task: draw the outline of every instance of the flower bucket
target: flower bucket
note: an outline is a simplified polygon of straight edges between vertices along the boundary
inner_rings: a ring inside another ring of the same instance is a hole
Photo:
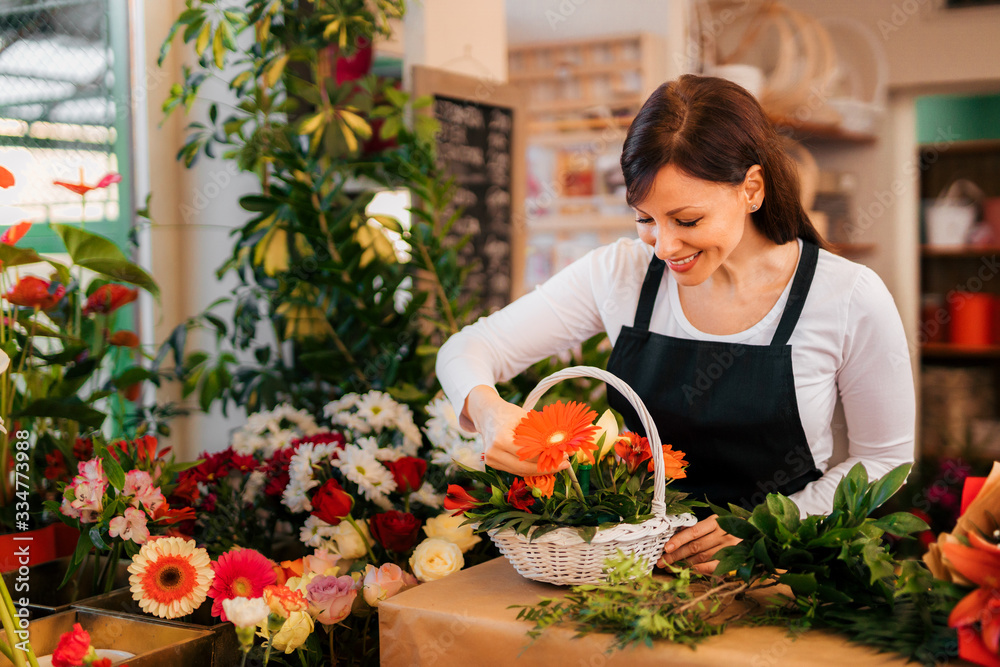
[[[559,371],[544,379],[527,397],[523,407],[530,411],[545,391],[562,380],[585,377],[601,380],[617,389],[634,407],[647,434],[654,466],[654,493],[652,503],[653,518],[638,524],[623,523],[599,530],[588,544],[575,529],[570,527],[556,529],[534,540],[508,528],[488,532],[494,543],[519,574],[529,579],[560,585],[571,585],[601,583],[605,578],[603,570],[606,561],[620,551],[638,556],[651,572],[667,541],[679,528],[694,525],[697,520],[693,514],[667,515],[664,497],[666,484],[662,445],[655,423],[640,398],[625,382],[608,372],[594,367],[576,366]]]
[[[193,614],[177,619],[160,619],[150,615],[141,609],[138,602],[133,599],[131,591],[127,588],[113,591],[109,593],[89,598],[72,606],[77,609],[101,610],[134,615],[161,623],[189,629],[207,631],[212,634],[212,657],[210,661],[199,663],[199,667],[230,667],[239,663],[241,658],[241,650],[234,626],[231,622],[222,622],[219,618],[211,616],[211,600],[206,601]]]
[[[37,529],[0,535],[0,572],[6,573],[16,571],[23,566],[30,566],[45,562],[56,558],[54,525],[50,525]]]
[[[74,623],[79,623],[89,634],[93,648],[120,652],[112,661],[112,665],[126,664],[130,667],[193,667],[211,664],[212,655],[212,634],[203,630],[182,628],[124,614],[95,610],[73,609],[33,621],[29,625],[29,635],[33,650],[43,664],[42,656],[50,655],[55,649],[61,635],[72,630]],[[13,664],[0,654],[0,667],[7,667]]]
[[[66,557],[31,566],[26,581],[21,580],[21,575],[17,572],[4,573],[4,580],[15,599],[26,598],[29,602],[26,608],[32,621],[53,614],[68,611],[74,604],[78,604],[93,596],[93,558],[87,558],[80,570],[79,575],[70,580],[63,588],[57,588],[65,575],[71,559]],[[118,562],[114,580],[114,588],[128,590],[128,559],[123,559]],[[107,560],[103,556],[99,561],[102,567]]]

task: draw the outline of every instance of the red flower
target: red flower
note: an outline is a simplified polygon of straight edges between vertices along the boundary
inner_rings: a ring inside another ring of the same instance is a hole
[[[53,181],[54,184],[68,189],[79,195],[83,196],[93,190],[106,188],[113,184],[121,181],[121,175],[116,173],[109,173],[102,178],[96,185],[92,186],[88,185],[83,182],[82,170],[81,168],[80,183],[71,183],[63,181]]]
[[[449,484],[444,502],[444,508],[452,512],[452,516],[459,514],[463,514],[467,511],[476,507],[480,504],[478,500],[473,497],[461,486],[453,484]]]
[[[532,493],[532,488],[527,485],[523,479],[519,478],[515,478],[507,495],[506,499],[507,503],[523,511],[529,512],[535,501],[535,499]]]
[[[427,460],[407,456],[394,461],[387,461],[383,463],[392,473],[396,483],[397,489],[400,493],[409,493],[417,491],[420,487],[427,469]]]
[[[323,484],[311,501],[314,509],[311,514],[331,525],[338,525],[343,518],[349,514],[353,506],[353,498],[343,490],[340,484],[335,479],[330,479]]]
[[[0,188],[6,189],[15,185],[15,179],[12,173],[7,169],[1,166],[0,167]]]
[[[193,507],[185,507],[177,509],[171,509],[167,503],[163,503],[153,511],[152,520],[155,522],[160,522],[166,524],[173,524],[189,520],[197,519]]]
[[[75,439],[73,447],[73,455],[77,461],[86,461],[93,458],[93,441],[89,438],[78,438]]]
[[[90,663],[90,667],[112,667],[112,663],[110,657],[103,657],[95,660]],[[121,666],[124,667],[128,667],[127,663],[126,665]]]
[[[23,221],[7,228],[0,238],[0,243],[8,245],[14,245],[28,232],[32,225],[32,223],[28,221]]]
[[[53,290],[51,282],[32,276],[25,276],[3,296],[12,304],[29,307],[37,307],[43,310],[51,309],[61,300],[65,293],[64,285],[57,285]]]
[[[56,648],[52,655],[51,664],[55,667],[76,667],[81,665],[90,648],[90,637],[88,632],[84,630],[79,623],[75,623],[72,630],[61,635]]]
[[[295,443],[290,445],[277,450],[267,462],[264,471],[267,481],[264,490],[265,494],[272,497],[281,497],[289,481],[289,470],[290,460],[298,447]]]
[[[302,443],[323,444],[337,444],[341,450],[346,444],[345,436],[341,433],[337,432],[323,432],[291,440],[288,448],[295,448]]]
[[[624,432],[615,444],[615,452],[619,459],[625,462],[629,473],[634,473],[643,462],[651,459],[651,449],[648,439],[633,432]]]
[[[388,550],[399,552],[405,552],[412,548],[416,543],[421,526],[421,522],[413,514],[392,510],[387,512],[375,515],[370,520],[370,529],[372,536]]]
[[[110,345],[116,346],[133,348],[138,347],[140,341],[138,337],[134,332],[126,330],[120,330],[111,335],[108,341]]]
[[[97,288],[88,298],[83,309],[83,315],[89,315],[93,313],[106,314],[113,312],[124,305],[136,300],[138,296],[138,290],[118,284],[106,284]]]
[[[141,397],[142,382],[138,382],[128,386],[121,390],[120,390],[123,397],[127,400],[133,402],[137,401]]]
[[[46,464],[46,468],[44,472],[44,477],[51,481],[66,480],[67,482],[69,478],[68,469],[61,451],[55,450],[54,452],[45,454]]]
[[[255,598],[262,596],[266,587],[275,584],[277,578],[272,562],[256,550],[236,548],[221,555],[212,565],[215,575],[208,596],[214,600],[212,607],[211,616],[220,617],[223,622],[228,620],[222,605],[223,600],[239,597]]]

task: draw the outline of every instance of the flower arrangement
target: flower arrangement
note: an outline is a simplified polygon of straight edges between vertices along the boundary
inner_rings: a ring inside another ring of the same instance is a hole
[[[652,450],[647,438],[631,432],[620,433],[615,415],[609,410],[594,424],[598,414],[583,403],[557,401],[525,416],[514,431],[513,441],[521,461],[537,461],[542,475],[522,478],[488,467],[482,472],[465,467],[467,475],[483,486],[467,489],[459,485],[449,485],[445,507],[478,524],[477,531],[498,531],[509,528],[534,540],[560,527],[573,527],[588,543],[600,528],[621,523],[640,523],[652,518],[653,477]],[[662,445],[667,480],[685,478],[687,464],[683,453]],[[668,488],[665,500],[668,514],[683,514],[701,503],[686,499],[686,494]]]
[[[123,423],[126,401],[138,399],[142,382],[159,380],[158,373],[143,367],[137,335],[118,316],[122,307],[138,298],[140,288],[156,296],[159,288],[144,270],[130,261],[114,243],[77,225],[48,225],[61,238],[71,262],[67,264],[38,254],[34,249],[18,245],[33,226],[28,220],[7,228],[0,238],[0,260],[5,270],[0,277],[0,351],[14,363],[0,378],[0,416],[26,437],[30,448],[17,452],[19,473],[27,473],[30,492],[52,498],[60,481],[65,481],[87,453],[82,444],[101,429],[110,413]],[[0,524],[14,528],[12,500],[14,487],[7,473],[14,465],[10,435],[0,432]],[[112,172],[93,185],[56,181],[55,185],[69,189],[84,200],[88,192],[111,186],[121,178]],[[3,169],[4,188],[15,185],[16,176]]]
[[[167,448],[158,451],[158,440],[151,435],[132,440],[119,440],[107,446],[97,444],[97,456],[78,464],[78,474],[62,488],[62,501],[46,500],[46,508],[64,522],[80,531],[80,536],[63,584],[78,570],[89,552],[106,553],[109,557],[95,584],[95,590],[109,591],[113,585],[115,566],[123,553],[130,556],[138,554],[154,533],[178,532],[181,524],[196,518],[191,503],[196,492],[192,485],[179,483],[179,473],[192,464],[176,462]]]

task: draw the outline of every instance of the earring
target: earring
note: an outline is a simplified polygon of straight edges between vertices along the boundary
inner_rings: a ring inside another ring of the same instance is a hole
[[[753,204],[751,207],[751,211],[755,211],[758,209],[758,205],[757,204]]]

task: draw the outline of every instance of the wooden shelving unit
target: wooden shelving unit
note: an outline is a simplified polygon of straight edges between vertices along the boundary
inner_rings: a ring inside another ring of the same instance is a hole
[[[816,141],[843,142],[855,144],[867,144],[874,143],[877,139],[876,135],[848,131],[835,124],[820,123],[804,121],[799,121],[795,119],[777,116],[769,116],[772,122],[780,132],[787,134],[793,138],[799,140]]]
[[[925,343],[921,348],[921,357],[925,360],[953,360],[1000,359],[1000,345],[977,346],[959,345],[948,343]]]

